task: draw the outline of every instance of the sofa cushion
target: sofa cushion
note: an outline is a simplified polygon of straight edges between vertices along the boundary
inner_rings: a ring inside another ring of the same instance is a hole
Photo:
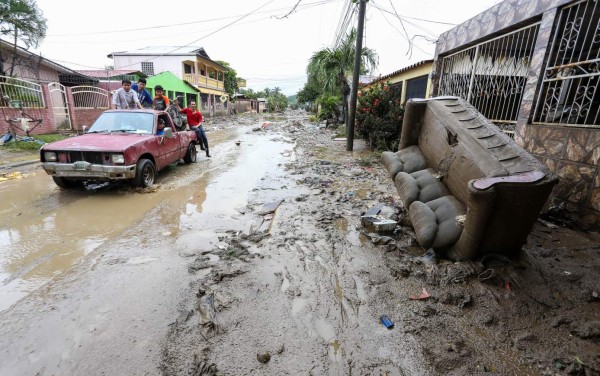
[[[382,152],[382,160],[392,179],[394,179],[397,173],[402,171],[404,172],[411,173],[416,171],[425,169],[428,166],[425,158],[421,152],[418,146],[414,145],[401,150],[395,153],[391,152]]]
[[[460,203],[454,196],[445,196],[426,203],[418,201],[413,202],[409,209],[409,216],[415,230],[417,240],[422,247],[438,249],[450,246],[457,242],[462,232],[462,227],[457,221],[457,216],[464,215],[466,212],[465,206]]]
[[[425,203],[450,194],[444,183],[441,182],[434,170],[429,168],[424,170],[417,171],[411,174],[404,172],[399,172],[394,179],[395,183],[396,189],[405,207],[409,208],[414,201],[419,201]]]

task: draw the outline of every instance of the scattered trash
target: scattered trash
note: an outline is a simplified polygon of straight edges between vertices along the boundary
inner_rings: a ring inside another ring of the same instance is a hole
[[[385,315],[381,315],[380,320],[380,321],[387,329],[391,329],[394,328],[394,323],[390,320],[388,316],[384,314]]]
[[[431,297],[429,293],[427,292],[425,288],[423,288],[421,294],[417,296],[415,295],[411,295],[409,298],[412,300],[425,300]]]
[[[265,204],[261,210],[256,214],[260,215],[264,215],[272,213],[274,213],[278,207],[283,201],[284,200],[280,200],[267,204]]]
[[[466,220],[466,215],[458,215],[460,216],[456,216],[455,219],[458,224],[462,226]]]
[[[334,138],[334,141],[341,142],[343,141],[344,142],[348,140],[345,138]]]
[[[559,228],[560,227],[548,221],[544,220],[540,218],[539,220],[538,218],[538,222],[543,225],[550,228],[555,229]]]
[[[16,179],[20,179],[26,176],[27,175],[24,175],[20,172],[12,172],[10,173],[0,174],[0,182],[10,180]]]
[[[265,364],[269,362],[271,357],[269,353],[267,352],[263,353],[259,353],[257,354],[257,358],[258,362]]]
[[[240,142],[239,140],[234,143],[238,146],[241,144],[241,140]]]
[[[362,216],[361,221],[364,227],[371,232],[383,233],[384,232],[393,232],[397,225],[397,221],[389,220],[391,219],[386,219],[380,216],[372,215],[374,216]]]
[[[375,216],[379,214],[382,208],[385,204],[380,203],[380,204],[377,205],[369,209],[365,212],[364,216]]]
[[[271,123],[267,121],[268,122],[263,122],[261,126],[263,127],[261,128],[268,128],[271,124]]]

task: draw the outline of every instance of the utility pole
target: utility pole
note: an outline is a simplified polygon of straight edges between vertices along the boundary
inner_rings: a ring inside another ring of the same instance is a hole
[[[362,45],[363,35],[364,19],[367,0],[359,0],[359,9],[358,20],[357,35],[355,55],[354,68],[352,84],[347,130],[347,151],[353,151],[354,131],[357,99],[358,85],[361,63]]]

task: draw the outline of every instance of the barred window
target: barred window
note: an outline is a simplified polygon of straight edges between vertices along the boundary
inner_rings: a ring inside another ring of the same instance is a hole
[[[143,73],[149,76],[150,76],[154,75],[154,67],[153,62],[141,62],[141,69]]]

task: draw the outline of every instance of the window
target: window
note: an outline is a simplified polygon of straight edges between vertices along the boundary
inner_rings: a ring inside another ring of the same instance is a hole
[[[143,73],[149,76],[155,75],[154,74],[154,69],[153,62],[141,62],[141,69]]]
[[[184,64],[184,73],[187,74],[191,74],[195,73],[193,71],[193,66],[186,64]]]

